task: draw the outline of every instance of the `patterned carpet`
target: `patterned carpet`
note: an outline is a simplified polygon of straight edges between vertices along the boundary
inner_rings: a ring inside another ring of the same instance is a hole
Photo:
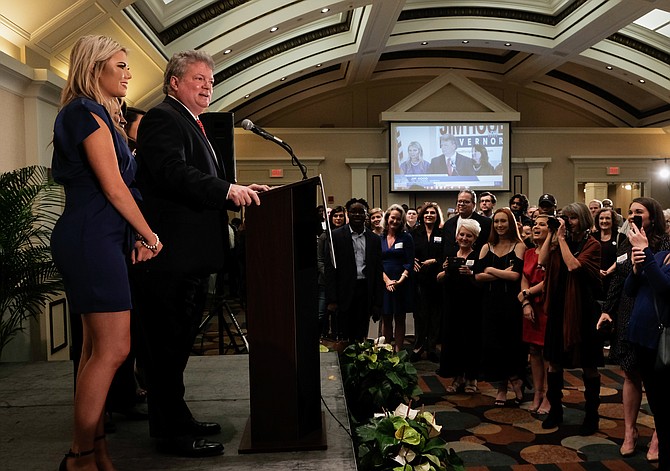
[[[443,426],[442,436],[461,456],[468,470],[479,471],[489,470],[504,471],[592,470],[635,471],[655,470],[657,465],[646,462],[646,452],[653,430],[653,419],[644,398],[637,424],[640,436],[635,455],[624,459],[619,454],[624,432],[621,397],[623,378],[620,368],[609,366],[601,370],[602,379],[599,433],[585,438],[578,435],[578,429],[583,419],[584,391],[580,370],[564,372],[564,424],[557,429],[544,430],[540,427],[542,419],[526,410],[531,406],[532,392],[526,391],[524,403],[519,407],[497,408],[493,406],[496,390],[488,383],[480,382],[478,395],[447,394],[446,387],[451,384],[451,379],[443,379],[434,373],[436,364],[425,361],[416,363],[420,378],[420,385],[424,393],[421,399],[426,409],[435,413],[439,424]],[[514,398],[513,392],[508,391],[508,399]]]

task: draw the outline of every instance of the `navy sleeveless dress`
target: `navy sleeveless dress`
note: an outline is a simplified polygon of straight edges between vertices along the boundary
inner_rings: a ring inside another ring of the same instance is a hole
[[[87,98],[77,98],[63,108],[57,116],[54,127],[52,170],[54,180],[64,186],[66,198],[65,208],[52,233],[51,248],[54,261],[63,278],[71,313],[76,314],[125,311],[131,309],[131,300],[127,266],[127,261],[132,241],[132,230],[127,222],[106,198],[84,152],[83,141],[100,127],[91,113],[100,117],[107,125],[112,133],[119,169],[124,182],[130,187],[136,173],[136,163],[124,139],[112,124],[112,120],[103,106]]]

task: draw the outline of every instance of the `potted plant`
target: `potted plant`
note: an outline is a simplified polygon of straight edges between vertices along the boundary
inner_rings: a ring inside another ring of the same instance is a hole
[[[350,345],[343,352],[340,359],[345,393],[350,414],[355,421],[364,421],[378,411],[395,409],[399,404],[408,402],[421,394],[421,390],[418,386],[418,377],[416,368],[409,360],[408,351],[395,352],[392,345],[385,343],[384,336],[374,341],[367,341]]]
[[[402,404],[392,413],[381,414],[371,419],[368,423],[357,428],[359,470],[364,471],[388,470],[399,471],[461,471],[465,469],[462,461],[453,449],[447,451],[446,443],[439,435],[442,427],[436,424],[434,416],[428,412],[413,410]]]
[[[50,298],[62,291],[61,278],[51,258],[50,245],[51,231],[62,209],[62,193],[59,187],[49,180],[47,168],[39,166],[32,166],[0,174],[0,357],[4,348],[23,327],[23,322],[29,318],[38,316]]]

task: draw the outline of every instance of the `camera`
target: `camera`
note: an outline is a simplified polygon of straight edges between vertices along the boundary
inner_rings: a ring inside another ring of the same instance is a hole
[[[563,220],[566,226],[566,228],[570,226],[568,224],[568,220],[567,216],[563,216],[553,217],[549,217],[547,220],[547,225],[552,232],[555,232],[560,226],[559,218]]]
[[[459,274],[459,270],[461,266],[465,265],[465,259],[460,257],[449,257],[448,260],[448,273],[452,275],[457,275]]]

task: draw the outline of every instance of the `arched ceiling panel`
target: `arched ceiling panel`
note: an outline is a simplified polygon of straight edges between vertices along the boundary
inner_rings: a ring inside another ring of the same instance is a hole
[[[670,97],[670,0],[489,0],[485,2],[470,0],[295,0],[291,1],[259,0],[20,0],[0,3],[0,51],[35,68],[50,68],[64,76],[70,47],[81,34],[111,34],[129,48],[133,75],[128,101],[146,108],[161,100],[160,83],[164,65],[173,52],[193,48],[206,50],[215,58],[217,82],[212,110],[234,109],[259,119],[321,94],[363,83],[395,77],[433,77],[451,69],[467,77],[516,86],[561,99],[616,126],[647,126],[668,125]]]

